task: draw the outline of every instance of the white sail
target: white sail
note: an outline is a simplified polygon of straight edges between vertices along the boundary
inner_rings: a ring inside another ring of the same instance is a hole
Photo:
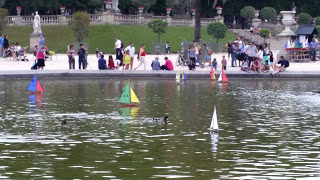
[[[217,118],[216,107],[214,107],[214,110],[211,123],[210,128],[210,129],[214,130],[218,130],[219,129],[218,122]]]
[[[223,79],[222,78],[223,74],[222,76],[222,71],[219,76],[218,82],[222,82]]]

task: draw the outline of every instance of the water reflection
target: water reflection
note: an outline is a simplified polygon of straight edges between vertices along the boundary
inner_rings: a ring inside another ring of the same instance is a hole
[[[138,80],[130,82],[142,103],[136,108],[120,108],[118,102],[123,86],[130,80],[103,80],[51,80],[41,80],[46,89],[45,96],[27,96],[23,93],[29,81],[20,80],[14,81],[0,81],[0,161],[0,178],[13,179],[140,179],[160,178],[193,179],[294,179],[319,177],[320,143],[320,127],[318,123],[320,111],[320,95],[311,92],[320,85],[320,81],[303,81],[233,80],[228,84],[218,84],[213,81],[189,80],[181,84],[179,94],[175,81],[150,80],[142,81]],[[219,109],[219,127],[224,130],[217,134],[207,132],[214,105]],[[164,113],[169,113],[169,124],[155,123],[152,117],[163,117]],[[61,126],[60,122],[66,118],[68,122],[68,126]]]

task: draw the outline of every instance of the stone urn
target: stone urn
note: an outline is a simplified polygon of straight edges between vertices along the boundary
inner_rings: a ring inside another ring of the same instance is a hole
[[[107,10],[111,10],[112,8],[112,1],[104,1],[105,7]]]
[[[196,10],[195,9],[191,9],[191,12],[192,16],[196,16],[195,15]]]
[[[144,10],[144,7],[139,7],[138,10],[140,15],[142,15]]]
[[[282,11],[279,13],[281,13],[283,17],[282,22],[285,26],[285,30],[280,33],[279,35],[286,36],[291,36],[296,34],[289,28],[295,23],[294,17],[296,12],[294,11]]]
[[[65,14],[65,9],[66,9],[63,5],[61,8],[60,6],[60,10],[62,15]]]
[[[257,20],[260,14],[260,9],[259,11],[258,9],[254,11],[254,15]]]
[[[222,14],[222,10],[223,8],[219,6],[217,7],[216,8],[218,16],[220,16]]]
[[[18,17],[19,16],[21,15],[21,11],[22,11],[21,7],[16,7]]]
[[[167,17],[168,16],[170,16],[171,12],[172,9],[170,8],[166,8]]]

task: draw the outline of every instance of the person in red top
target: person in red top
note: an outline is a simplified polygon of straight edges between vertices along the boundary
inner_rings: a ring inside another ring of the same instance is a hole
[[[112,70],[116,69],[115,68],[115,66],[112,55],[110,55],[108,61],[108,68]]]
[[[162,67],[161,65],[161,70],[167,70],[171,71],[175,69],[174,68],[171,60],[168,59],[168,57],[166,57],[164,58],[166,62],[165,63]]]

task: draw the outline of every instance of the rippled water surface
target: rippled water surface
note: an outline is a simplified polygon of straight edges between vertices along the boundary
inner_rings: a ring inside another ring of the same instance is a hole
[[[98,79],[84,80],[79,79],[65,80],[40,79],[45,91],[43,96],[28,96],[26,89],[30,80],[10,80],[0,81],[0,178],[9,179],[158,179],[172,178],[177,179],[320,179],[320,94],[311,92],[320,88],[320,81],[312,80],[233,80],[227,86],[203,80],[191,80],[177,87],[174,81],[154,80],[131,80],[131,85],[142,103],[136,108],[120,108],[118,101],[124,87],[128,81],[119,79],[109,80]],[[221,131],[217,134],[211,134],[208,130],[214,105],[216,104]],[[169,123],[154,122],[153,117],[162,117],[165,113],[169,113]],[[67,119],[68,126],[60,126],[61,121]]]

